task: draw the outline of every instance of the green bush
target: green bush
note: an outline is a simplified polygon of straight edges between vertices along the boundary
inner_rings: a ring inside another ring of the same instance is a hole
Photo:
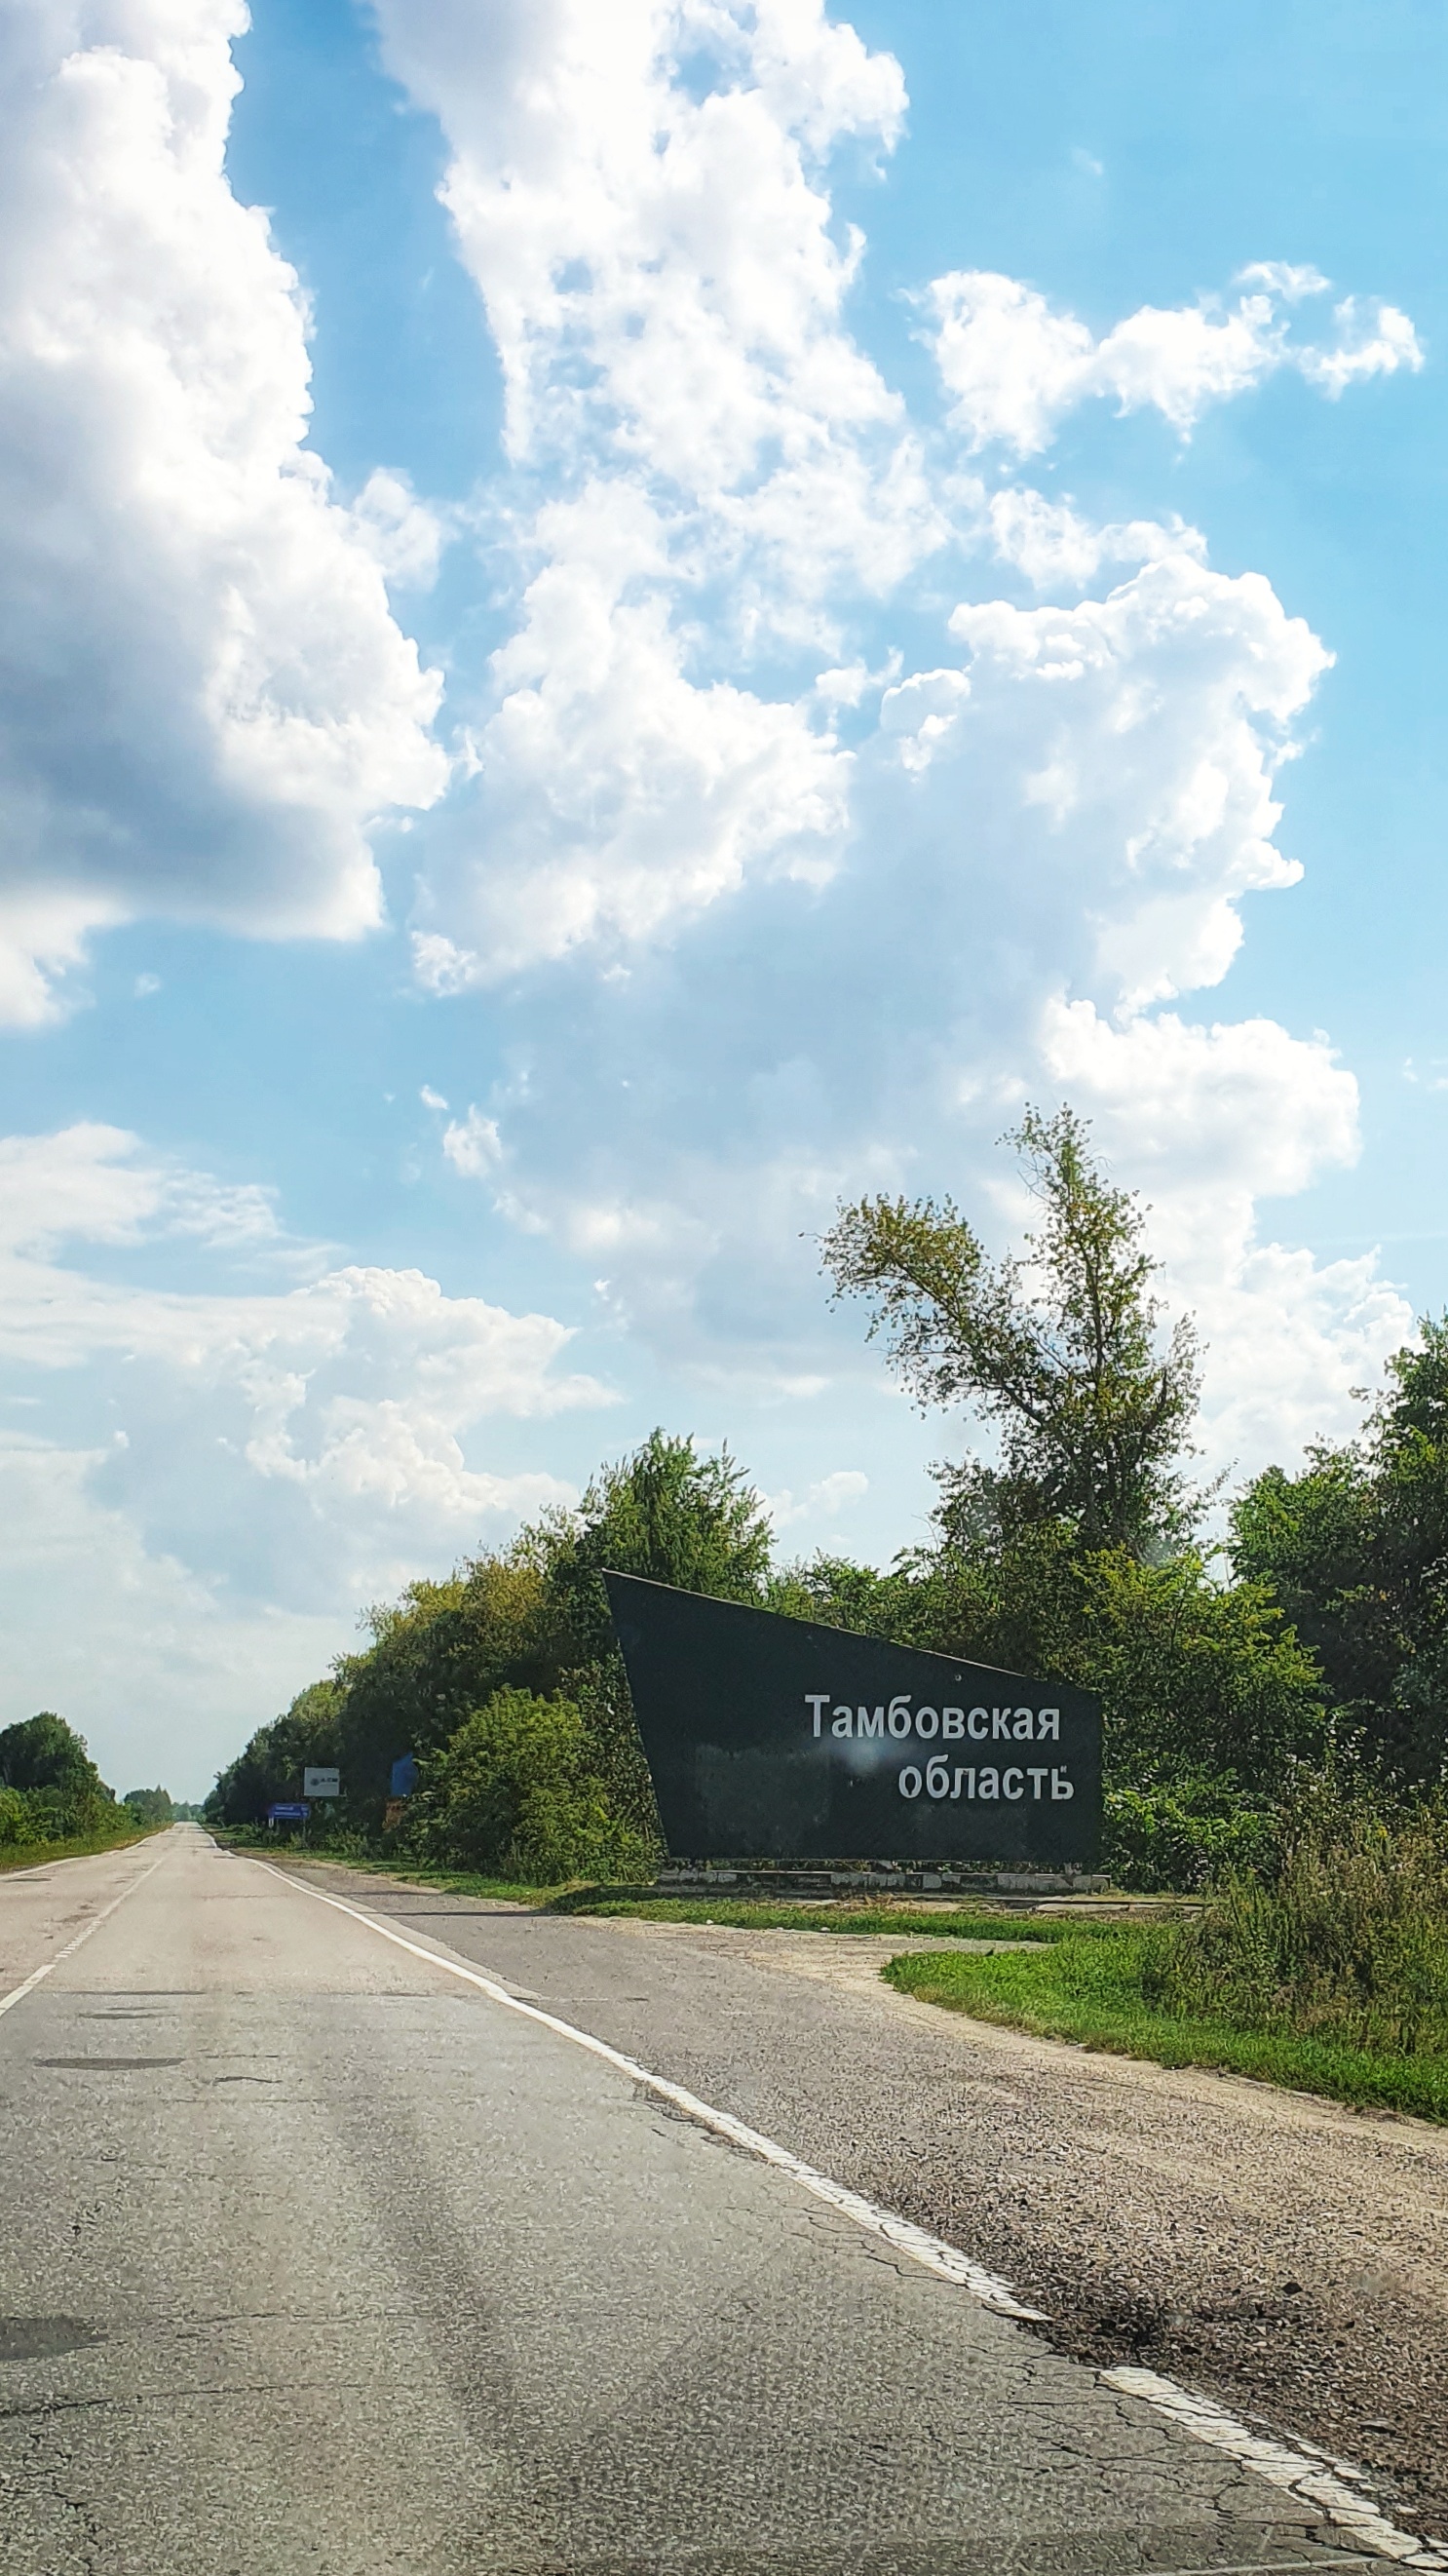
[[[407,1846],[425,1860],[539,1886],[591,1874],[622,1876],[637,1863],[636,1840],[622,1824],[591,1761],[590,1741],[580,1709],[569,1700],[540,1698],[513,1686],[495,1692],[422,1767],[422,1783],[412,1799],[404,1828]]]
[[[1193,1893],[1231,1873],[1270,1869],[1275,1856],[1279,1822],[1273,1811],[1244,1803],[1231,1782],[1207,1777],[1145,1788],[1108,1787],[1104,1794],[1103,1861],[1114,1884],[1129,1890]]]
[[[33,1842],[38,1839],[28,1799],[20,1791],[7,1787],[0,1787],[0,1847],[15,1847]]]
[[[1147,2002],[1174,2015],[1216,2017],[1252,2031],[1286,2031],[1401,2056],[1448,2054],[1448,1821],[1439,1809],[1425,1809],[1396,1825],[1367,1805],[1341,1803],[1334,1814],[1320,1792],[1305,1819],[1289,1824],[1275,1877],[1239,1873],[1227,1878],[1197,1918],[1173,1928],[1147,1959],[1143,1989]]]
[[[62,1718],[47,1710],[0,1731],[0,1787],[21,1795],[32,1823],[29,1840],[50,1841],[99,1833],[113,1822],[119,1830],[126,1820],[118,1815],[114,1798],[90,1758],[85,1743]]]
[[[122,1802],[142,1824],[168,1824],[174,1820],[176,1812],[169,1794],[164,1787],[134,1789],[125,1793]]]

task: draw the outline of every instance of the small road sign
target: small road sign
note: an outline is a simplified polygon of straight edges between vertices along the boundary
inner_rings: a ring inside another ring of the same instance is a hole
[[[267,1813],[269,1822],[308,1822],[311,1813],[309,1804],[299,1801],[274,1803],[269,1806]]]
[[[340,1774],[338,1768],[309,1766],[304,1769],[304,1795],[306,1799],[337,1799],[340,1794]]]

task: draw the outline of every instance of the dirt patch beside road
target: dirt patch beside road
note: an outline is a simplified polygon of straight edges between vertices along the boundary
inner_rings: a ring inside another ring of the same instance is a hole
[[[1421,2123],[1361,2114],[1237,2078],[1161,2069],[967,2022],[959,2035],[963,2094],[954,2136],[913,2137],[898,2156],[883,2133],[871,2160],[874,2195],[962,2246],[1048,2311],[1054,2342],[1082,2360],[1150,2366],[1281,2427],[1287,2401],[1292,2429],[1378,2472],[1397,2505],[1448,2531],[1448,2135]],[[899,1945],[822,1936],[710,1934],[747,1961],[861,1993]],[[901,2008],[928,2027],[936,2009],[900,1997]],[[991,2139],[962,2157],[960,2131]]]

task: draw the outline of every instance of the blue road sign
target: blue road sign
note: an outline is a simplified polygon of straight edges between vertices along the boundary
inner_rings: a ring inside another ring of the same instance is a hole
[[[411,1795],[415,1789],[418,1776],[418,1767],[413,1755],[409,1753],[397,1759],[391,1766],[390,1783],[390,1793],[393,1798],[405,1798]]]
[[[271,1804],[267,1810],[268,1822],[305,1822],[309,1820],[311,1810],[309,1805],[303,1801]]]

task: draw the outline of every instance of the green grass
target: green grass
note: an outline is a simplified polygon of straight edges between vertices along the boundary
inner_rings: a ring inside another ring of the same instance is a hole
[[[880,1904],[846,1908],[728,1899],[657,1897],[636,1891],[585,1884],[542,1886],[416,1863],[349,1847],[282,1842],[258,1829],[212,1829],[220,1841],[282,1859],[326,1862],[464,1895],[529,1904],[552,1913],[728,1926],[752,1930],[795,1930],[908,1938],[999,1939],[1039,1944],[1100,1937],[1116,1928],[1111,1923],[1035,1916],[1009,1910],[934,1908],[920,1913]]]
[[[511,1901],[540,1906],[560,1891],[556,1888],[487,1877],[477,1873],[418,1864],[345,1845],[306,1844],[289,1837],[283,1840],[260,1829],[207,1827],[219,1843],[277,1861],[290,1860],[311,1863],[327,1863],[474,1897]]]
[[[333,1860],[339,1865],[476,1898],[508,1901],[541,1907],[556,1890],[527,1883],[488,1877],[479,1873],[419,1865],[373,1856],[362,1857],[324,1851],[296,1855],[316,1860]]]
[[[881,1904],[850,1907],[758,1902],[743,1899],[654,1897],[600,1889],[568,1890],[550,1899],[549,1911],[689,1924],[708,1924],[752,1930],[786,1930],[931,1939],[998,1939],[1031,1944],[1055,1944],[1067,1939],[1093,1940],[1117,1928],[1109,1923],[1034,1915],[1005,1909],[932,1907],[921,1911]]]
[[[0,1873],[43,1866],[51,1862],[118,1851],[167,1828],[163,1825],[137,1826],[120,1833],[72,1837],[54,1841],[0,1846]]]
[[[1128,1932],[1113,1926],[1106,1939],[1070,1939],[1045,1950],[1019,1954],[903,1956],[888,1962],[882,1973],[897,1990],[982,2020],[1098,2050],[1149,2059],[1170,2067],[1191,2066],[1228,2071],[1365,2108],[1385,2109],[1440,2122],[1448,2119],[1448,2057],[1370,2049],[1308,2034],[1242,2028],[1223,2018],[1171,2014],[1152,2007],[1143,1995],[1143,1973],[1163,1935],[1149,1927]]]

